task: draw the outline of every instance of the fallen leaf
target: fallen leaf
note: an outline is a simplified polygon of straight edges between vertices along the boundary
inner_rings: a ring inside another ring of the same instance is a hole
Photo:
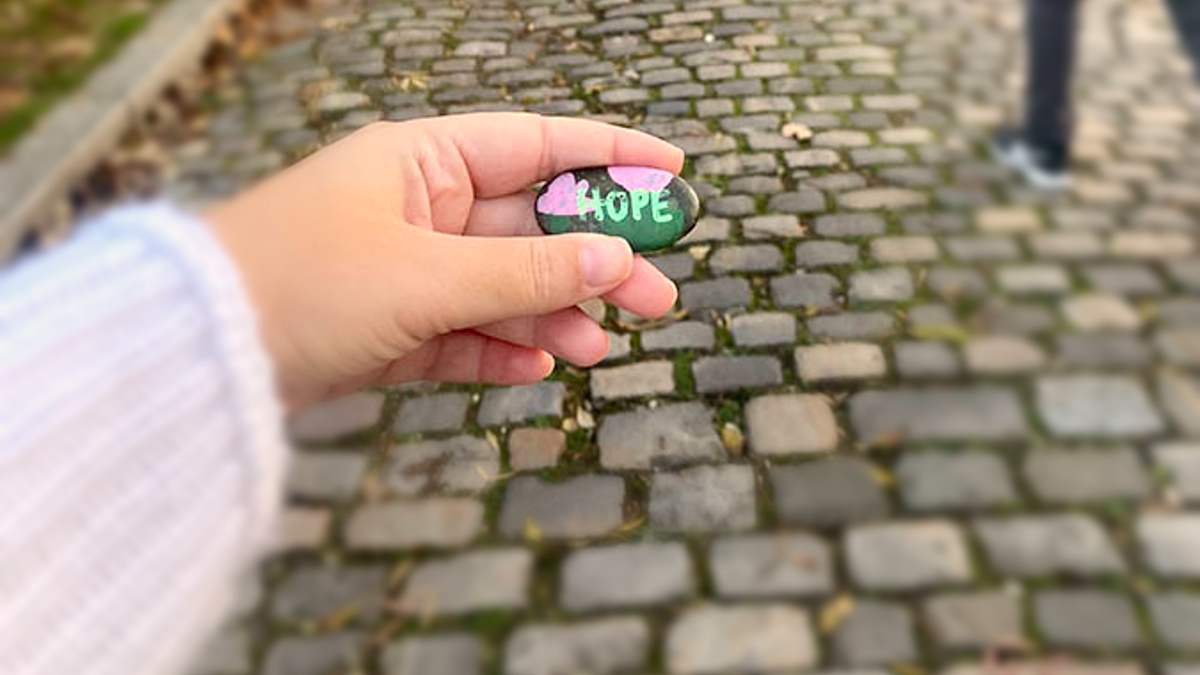
[[[485,431],[485,437],[488,443],[496,452],[500,452],[500,443],[498,438],[496,434],[490,430]]]
[[[577,420],[573,418],[564,418],[560,425],[562,430],[569,433],[575,431],[579,428],[579,424]]]
[[[524,536],[527,541],[533,543],[540,543],[543,539],[542,532],[538,524],[533,518],[527,517],[524,526]]]
[[[734,457],[738,457],[742,456],[745,445],[745,440],[743,432],[735,425],[727,422],[723,426],[721,430],[721,441],[727,452]]]
[[[898,449],[904,442],[904,433],[900,430],[894,430],[878,434],[870,443],[870,448],[872,449],[889,451]]]
[[[339,631],[344,628],[356,618],[361,609],[359,603],[355,603],[338,609],[323,617],[319,623],[317,630],[322,633],[334,632]]]
[[[781,134],[785,137],[792,138],[798,141],[806,141],[812,138],[813,132],[811,128],[801,123],[790,122],[783,125],[781,129]]]
[[[405,580],[416,566],[416,561],[412,558],[407,558],[399,562],[390,570],[387,581],[387,589],[395,589]]]
[[[624,523],[617,529],[620,534],[627,534],[641,527],[646,521],[646,517],[643,515]]]
[[[871,469],[872,476],[875,482],[880,486],[884,488],[888,488],[896,484],[896,480],[893,474],[884,468],[876,466],[872,466]]]
[[[711,249],[711,246],[705,245],[696,245],[698,246],[693,246],[688,249],[688,254],[695,260],[699,262],[704,260],[707,256]]]
[[[819,629],[821,633],[827,635],[832,633],[852,614],[854,607],[853,597],[847,593],[842,593],[828,602],[821,608],[819,618]]]
[[[595,429],[596,423],[594,416],[587,410],[581,407],[576,411],[576,420],[580,428],[585,429]]]

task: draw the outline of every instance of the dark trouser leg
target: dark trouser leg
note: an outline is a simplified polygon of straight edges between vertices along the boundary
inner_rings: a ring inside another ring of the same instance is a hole
[[[1200,0],[1169,0],[1168,4],[1172,12],[1181,41],[1191,57],[1194,76],[1200,81]]]
[[[1026,31],[1028,47],[1028,68],[1026,100],[1025,135],[1031,143],[1067,151],[1070,144],[1073,123],[1071,101],[1071,78],[1077,39],[1079,0],[1027,0]],[[1200,0],[1181,0],[1185,2],[1200,2]]]

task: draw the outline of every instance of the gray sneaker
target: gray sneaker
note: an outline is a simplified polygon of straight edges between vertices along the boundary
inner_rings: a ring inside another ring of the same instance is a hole
[[[993,138],[992,149],[994,155],[999,162],[1021,174],[1028,182],[1039,189],[1056,191],[1068,189],[1072,183],[1067,168],[1067,156],[1065,150],[1039,146],[1031,143],[1018,132],[1010,130],[1003,130],[996,133]]]

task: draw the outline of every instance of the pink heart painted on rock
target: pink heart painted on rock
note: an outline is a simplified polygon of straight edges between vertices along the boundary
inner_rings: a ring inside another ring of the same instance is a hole
[[[674,179],[674,175],[667,171],[651,168],[631,166],[614,166],[608,168],[608,173],[613,180],[627,190],[645,190],[655,192],[662,190]]]
[[[552,181],[536,202],[536,208],[538,212],[551,215],[561,215],[566,216],[579,215],[577,194],[579,190],[587,190],[589,186],[588,181],[584,180],[576,182],[574,174],[569,171],[560,175]]]

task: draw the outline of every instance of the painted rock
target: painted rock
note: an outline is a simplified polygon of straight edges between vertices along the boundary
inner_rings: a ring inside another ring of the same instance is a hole
[[[601,233],[620,237],[628,241],[634,251],[648,251],[668,247],[691,231],[699,215],[699,198],[686,182],[669,172],[653,168],[629,166],[612,166],[577,169],[562,173],[547,183],[538,194],[535,207],[537,220],[541,229],[548,234],[575,232]]]

